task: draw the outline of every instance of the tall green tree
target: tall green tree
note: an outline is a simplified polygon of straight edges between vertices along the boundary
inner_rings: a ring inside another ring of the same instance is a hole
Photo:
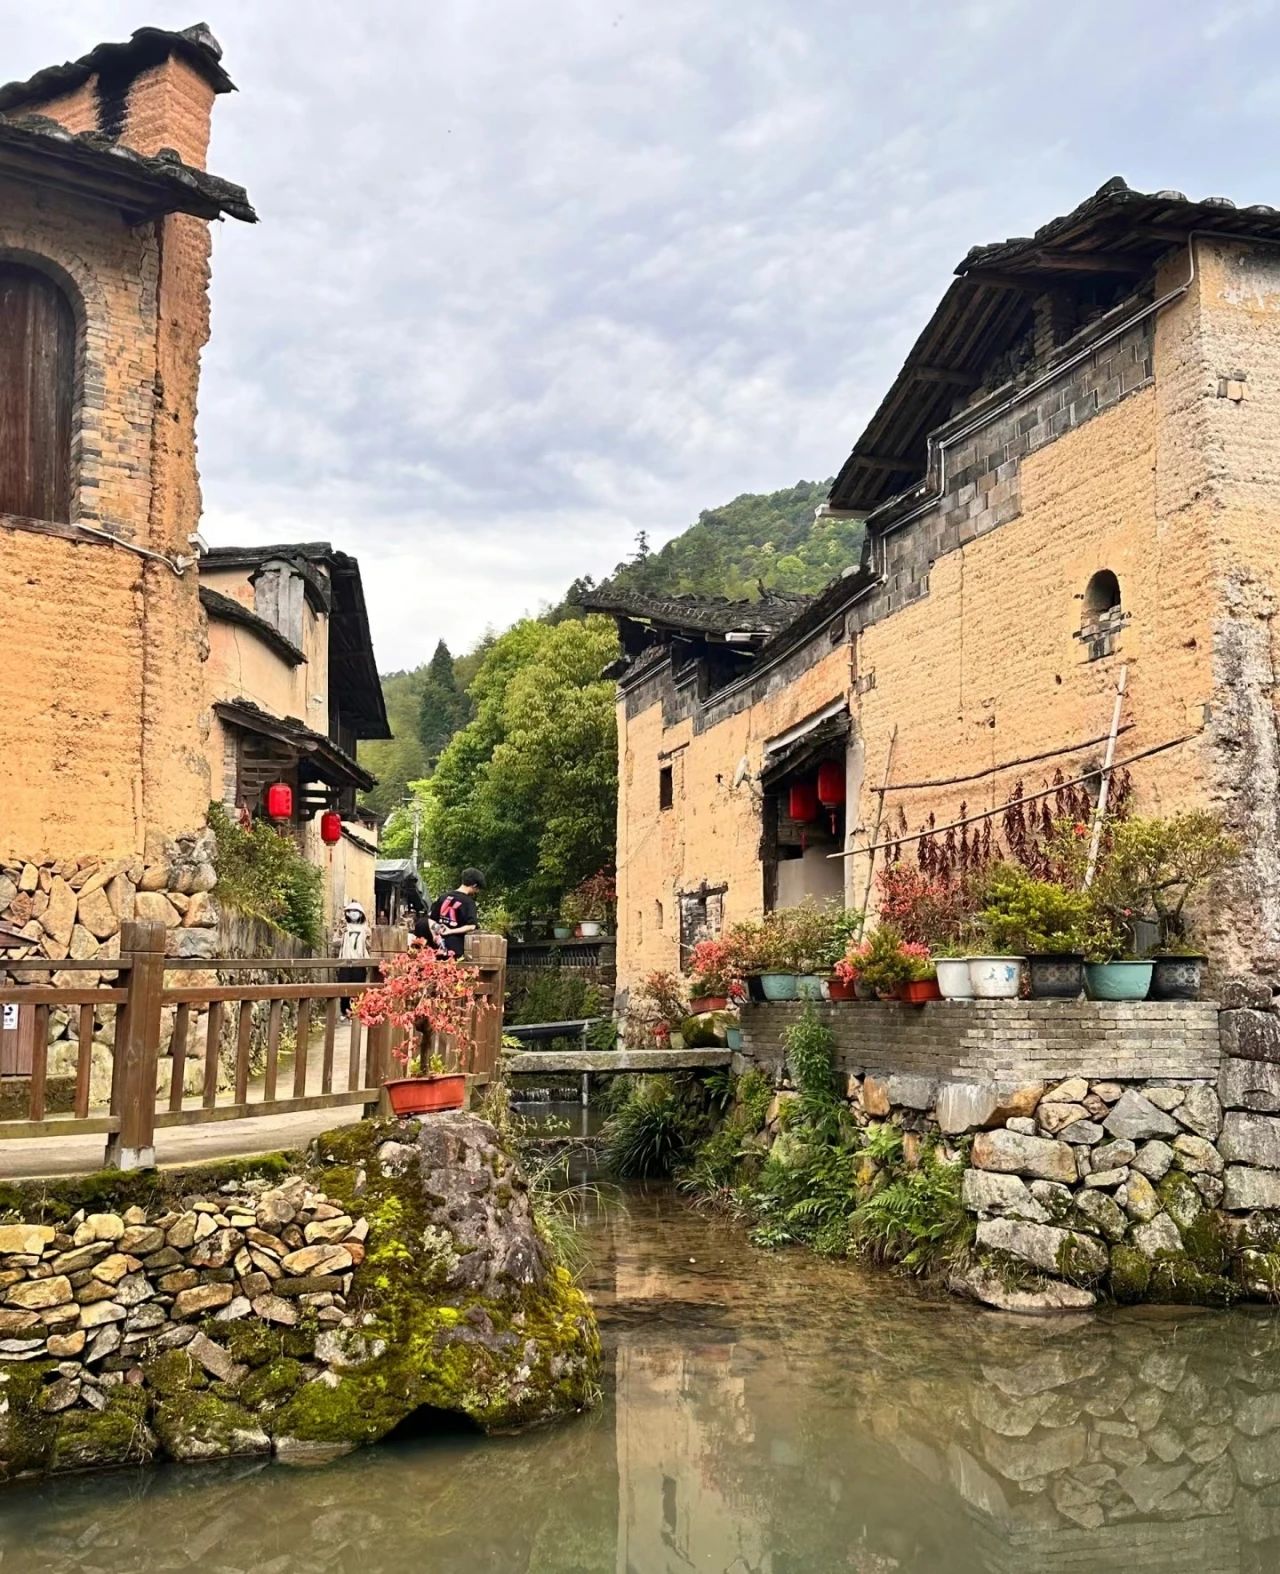
[[[437,643],[422,686],[417,729],[429,769],[434,767],[454,733],[464,724],[468,716],[468,700],[458,686],[454,659],[443,639]]]
[[[616,633],[610,620],[591,618],[553,624],[525,619],[498,637],[485,654],[469,691],[475,715],[448,743],[430,780],[416,785],[424,803],[424,845],[434,871],[432,885],[455,877],[469,863],[485,869],[489,891],[518,911],[547,908],[578,881],[612,861],[615,835],[617,746],[613,683],[599,675],[617,653]]]

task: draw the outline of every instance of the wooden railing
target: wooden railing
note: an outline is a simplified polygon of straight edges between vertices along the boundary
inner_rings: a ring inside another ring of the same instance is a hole
[[[0,1005],[17,1004],[29,1071],[26,1119],[0,1120],[0,1140],[105,1134],[107,1163],[126,1170],[154,1165],[157,1129],[356,1105],[384,1105],[383,1082],[397,1073],[402,1037],[389,1026],[364,1027],[355,1016],[339,1028],[340,1001],[358,997],[375,981],[383,958],[407,946],[407,932],[395,926],[375,927],[368,961],[328,958],[227,958],[204,960],[165,957],[166,928],[160,923],[122,923],[120,957],[107,963],[115,981],[77,987],[71,984],[0,986]],[[474,1015],[472,1036],[461,1054],[452,1042],[439,1046],[447,1062],[482,1082],[495,1074],[501,1049],[505,945],[499,936],[469,936],[468,957],[479,967],[481,1008]],[[47,1111],[49,1014],[54,1009],[78,1010],[78,1049],[72,1112],[51,1115]],[[91,1107],[91,1080],[96,1024],[115,1012],[110,1095],[104,1107]],[[228,975],[240,971],[311,973],[304,982],[253,984],[183,982],[183,973]],[[103,972],[105,961],[5,959],[6,971]],[[264,1059],[259,1079],[254,1070],[255,1005],[267,1003]],[[166,1007],[174,1010],[167,1085],[160,1085],[162,1023]],[[286,1004],[296,1007],[292,1065],[282,1066]],[[203,1060],[202,1093],[185,1094],[187,1066],[195,1056]],[[364,981],[338,980],[338,967],[366,973]],[[195,1034],[195,1018],[207,1010],[203,1031]],[[230,1088],[219,1088],[228,1068]]]

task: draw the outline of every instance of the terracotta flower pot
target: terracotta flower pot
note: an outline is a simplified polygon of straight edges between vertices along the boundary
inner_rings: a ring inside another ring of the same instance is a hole
[[[446,1073],[387,1080],[385,1085],[394,1114],[400,1117],[427,1113],[461,1109],[465,1101],[466,1091],[466,1075],[461,1073]]]
[[[855,981],[843,982],[833,977],[828,984],[829,998],[833,1001],[850,1001],[857,998],[856,992],[857,986]]]
[[[690,1001],[690,1014],[694,1016],[705,1013],[725,1010],[728,1005],[728,997],[723,995],[707,995],[695,997]]]
[[[902,984],[899,998],[905,1003],[916,1005],[943,999],[936,979],[915,980]]]

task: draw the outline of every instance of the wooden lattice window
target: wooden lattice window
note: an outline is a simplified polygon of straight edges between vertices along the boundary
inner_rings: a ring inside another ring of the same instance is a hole
[[[71,517],[72,481],[71,457],[75,370],[75,324],[71,307],[59,287],[43,273],[18,263],[0,262],[0,513],[66,523]]]

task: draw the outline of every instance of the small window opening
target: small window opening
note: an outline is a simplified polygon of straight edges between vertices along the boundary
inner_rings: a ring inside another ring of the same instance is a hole
[[[1110,570],[1104,569],[1096,572],[1089,580],[1084,592],[1081,627],[1077,636],[1085,646],[1088,660],[1095,660],[1111,655],[1117,647],[1118,637],[1125,620],[1122,605],[1120,585],[1117,576]]]
[[[664,911],[662,902],[655,899],[654,908],[654,922],[656,930],[662,931],[664,927]]]
[[[672,808],[674,803],[674,785],[673,768],[670,764],[660,767],[659,778],[659,810],[668,810]]]

